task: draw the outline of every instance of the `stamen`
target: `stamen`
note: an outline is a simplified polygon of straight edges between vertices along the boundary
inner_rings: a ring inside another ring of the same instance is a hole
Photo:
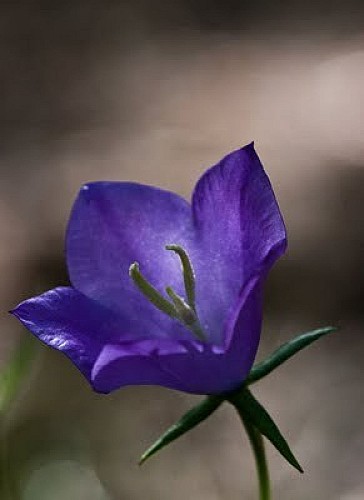
[[[183,274],[186,296],[186,300],[180,296],[170,287],[166,287],[166,292],[172,301],[167,300],[152,284],[150,284],[140,271],[138,262],[134,262],[129,269],[129,274],[134,283],[141,293],[157,308],[172,318],[178,320],[186,327],[202,342],[206,342],[207,338],[199,321],[195,304],[195,277],[193,268],[187,253],[181,246],[174,244],[169,244],[165,248],[174,252],[179,256],[181,262]]]
[[[161,295],[156,288],[153,287],[144,277],[141,273],[139,269],[139,265],[136,261],[129,267],[129,274],[132,279],[137,287],[151,303],[160,310],[168,315],[173,318],[179,319],[179,316],[173,304],[172,304]]]
[[[166,291],[173,303],[178,314],[180,320],[197,336],[200,341],[206,341],[206,337],[200,324],[197,316],[194,310],[186,303],[184,299],[174,292],[174,291],[171,287],[167,287]]]
[[[191,263],[187,253],[181,246],[175,244],[171,244],[164,247],[168,250],[175,252],[180,258],[183,272],[184,282],[188,305],[196,312],[195,301],[195,274]]]
[[[195,314],[191,307],[186,303],[184,299],[174,292],[174,290],[170,287],[166,287],[166,291],[172,301],[179,316],[185,324],[189,326],[193,324],[197,319]]]

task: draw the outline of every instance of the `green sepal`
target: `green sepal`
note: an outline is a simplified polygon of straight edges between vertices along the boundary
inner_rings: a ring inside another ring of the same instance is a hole
[[[209,396],[190,410],[176,423],[172,426],[144,452],[139,461],[140,465],[157,452],[199,424],[215,411],[226,399],[235,406],[240,416],[268,439],[291,465],[301,472],[303,471],[284,438],[268,413],[246,388],[250,384],[260,380],[295,354],[321,337],[338,330],[334,327],[324,327],[300,335],[284,344],[265,360],[253,367],[242,388],[233,393]]]
[[[253,367],[245,382],[245,385],[249,385],[259,380],[267,375],[298,352],[323,336],[336,331],[337,328],[329,326],[304,333],[285,343],[275,351],[267,358]]]
[[[143,453],[139,461],[139,465],[143,464],[144,462],[158,451],[190,430],[199,424],[212,414],[221,404],[224,400],[224,398],[220,396],[208,396],[201,402],[183,415],[181,419],[173,425],[157,440]]]
[[[276,425],[266,410],[255,398],[248,389],[244,389],[231,394],[226,398],[233,404],[242,419],[247,421],[263,435],[267,438],[286,460],[295,468],[303,474],[303,470],[291,451],[289,446]]]
[[[25,335],[20,341],[13,354],[9,362],[5,366],[0,374],[0,415],[5,413],[9,406],[17,395],[23,381],[27,374],[28,374],[37,349],[37,342],[33,339],[31,335]]]

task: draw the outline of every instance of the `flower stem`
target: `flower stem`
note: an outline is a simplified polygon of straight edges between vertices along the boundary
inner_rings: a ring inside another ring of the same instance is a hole
[[[257,471],[259,486],[259,500],[271,500],[271,494],[269,474],[267,461],[266,459],[263,438],[261,434],[244,416],[238,409],[239,415],[244,426],[247,432],[250,443],[254,454]]]

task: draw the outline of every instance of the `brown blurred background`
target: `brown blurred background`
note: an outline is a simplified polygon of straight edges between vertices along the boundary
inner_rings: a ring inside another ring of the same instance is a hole
[[[5,312],[26,297],[67,282],[63,251],[64,232],[72,202],[81,184],[91,180],[132,180],[161,186],[188,196],[198,176],[221,156],[253,139],[272,181],[287,224],[290,244],[288,254],[275,268],[267,283],[264,330],[259,354],[260,358],[296,333],[329,324],[340,325],[340,332],[310,348],[257,386],[255,393],[265,402],[304,467],[304,477],[295,472],[268,446],[276,500],[362,500],[364,496],[363,287],[364,101],[364,3],[357,1],[208,1],[204,0],[64,1],[18,1],[0,2],[0,146],[1,200],[0,293],[2,306],[0,366],[5,363],[24,330]],[[254,466],[250,450],[233,410],[225,406],[199,429],[180,440],[139,469],[136,461],[144,448],[198,399],[160,388],[129,388],[105,397],[93,393],[76,369],[59,354],[39,345],[39,354],[20,396],[5,418],[3,434],[8,452],[10,500],[170,500],[257,499]]]

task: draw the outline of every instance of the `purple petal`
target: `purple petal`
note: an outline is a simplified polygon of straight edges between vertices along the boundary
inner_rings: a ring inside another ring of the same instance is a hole
[[[286,233],[282,217],[270,183],[252,143],[231,153],[204,174],[198,182],[194,191],[192,201],[195,224],[202,237],[205,249],[212,251],[216,260],[216,254],[227,262],[228,266],[235,266],[234,273],[238,270],[240,284],[257,271],[262,272],[267,272],[276,259],[283,253],[286,247]]]
[[[109,392],[126,385],[159,385],[174,389],[197,394],[216,394],[237,388],[243,381],[251,369],[258,344],[261,322],[261,288],[259,279],[253,278],[239,297],[235,312],[226,325],[226,335],[229,340],[226,351],[220,347],[189,341],[185,342],[161,338],[145,339],[134,342],[125,342],[118,345],[112,344],[106,345],[95,363],[92,373],[92,385],[99,392]]]
[[[214,352],[210,346],[187,341],[187,342],[174,341],[154,338],[132,343],[128,343],[120,345],[106,345],[96,362],[92,373],[93,387],[100,392],[108,392],[126,385],[158,385],[190,393],[203,394],[213,392],[217,383],[223,383],[224,377],[221,369],[222,351]]]
[[[129,277],[129,268],[132,263],[137,261],[144,276],[163,294],[165,286],[172,285],[178,293],[183,293],[183,280],[178,259],[165,249],[165,245],[175,242],[187,246],[192,233],[192,218],[189,204],[175,194],[147,186],[130,183],[106,182],[88,184],[82,188],[73,208],[68,228],[66,241],[68,268],[72,284],[85,295],[112,309],[134,323],[136,335],[145,328],[144,334],[190,338],[189,333],[177,322],[155,308],[140,292]]]
[[[188,363],[189,354],[188,349],[181,343],[167,339],[154,338],[141,340],[134,342],[128,342],[117,345],[109,344],[105,346],[95,364],[92,373],[92,382],[95,389],[100,392],[108,392],[126,385],[159,385],[176,389],[185,390],[187,382],[184,378],[180,378],[173,371],[163,370],[163,358],[181,357]]]
[[[275,260],[286,250],[286,234],[284,224],[271,186],[252,144],[228,155],[204,174],[197,184],[193,195],[192,202],[195,226],[200,247],[201,262],[198,268],[197,292],[203,300],[198,302],[200,313],[209,330],[213,329],[214,324],[221,325],[229,314],[242,286],[247,283],[250,277],[257,274],[264,277]]]
[[[259,344],[262,321],[263,292],[262,279],[258,276],[254,276],[248,282],[242,291],[232,312],[226,323],[225,328],[224,336],[226,343],[226,360],[230,367],[231,379],[233,380],[242,377],[244,380],[249,373],[254,361]]]
[[[69,287],[60,287],[25,301],[18,305],[11,313],[17,317],[24,325],[44,343],[66,354],[86,377],[90,380],[91,369],[103,346],[112,338],[118,338],[117,326],[118,322],[112,313],[79,292]]]

